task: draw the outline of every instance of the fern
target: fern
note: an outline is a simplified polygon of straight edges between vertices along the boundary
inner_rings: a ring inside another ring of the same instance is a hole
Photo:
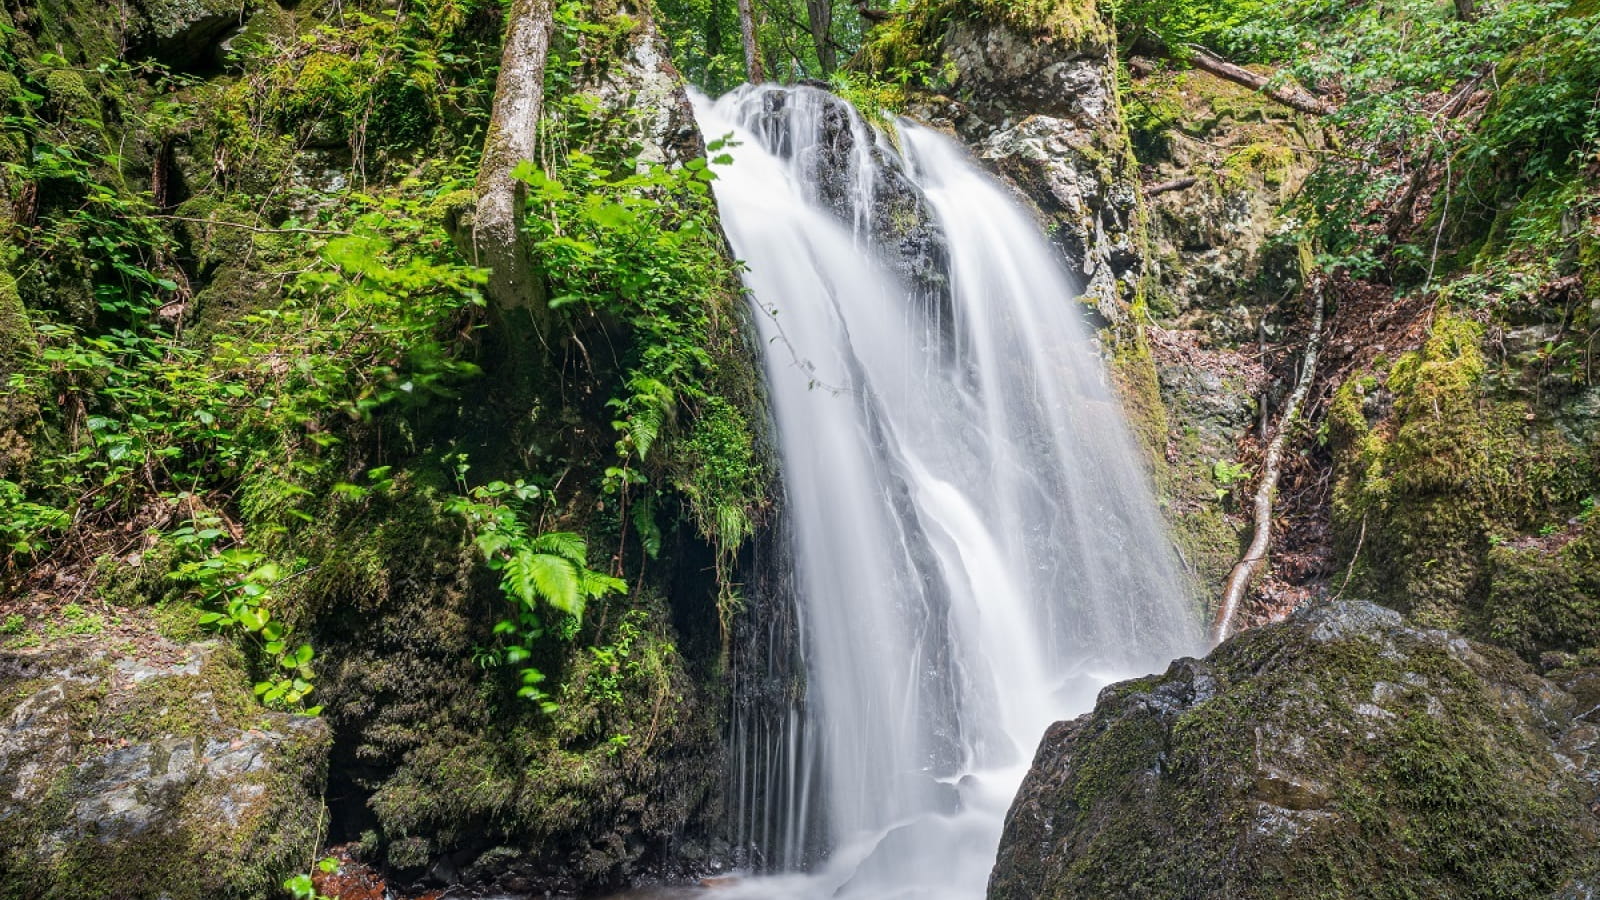
[[[579,566],[586,565],[587,555],[587,544],[581,536],[568,532],[550,532],[541,535],[531,543],[531,548],[538,552],[556,555]]]
[[[564,613],[581,618],[585,602],[582,580],[577,568],[570,560],[551,554],[522,549],[513,555],[504,566],[505,582],[512,587],[514,595],[531,609],[535,609],[541,601]]]
[[[494,481],[448,501],[447,508],[464,517],[487,567],[500,573],[501,590],[514,607],[513,618],[495,624],[494,635],[505,642],[499,650],[480,650],[477,659],[520,666],[523,683],[517,695],[536,702],[547,713],[556,707],[542,686],[545,675],[526,663],[533,655],[531,645],[545,637],[569,638],[575,634],[589,601],[626,591],[625,581],[588,568],[588,548],[583,536],[569,532],[545,532],[532,537],[529,522],[533,517],[527,506],[542,494],[538,489],[520,482],[512,485]]]

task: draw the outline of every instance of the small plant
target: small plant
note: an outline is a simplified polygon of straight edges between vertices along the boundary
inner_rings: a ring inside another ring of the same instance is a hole
[[[284,881],[283,887],[294,900],[339,900],[339,898],[321,894],[317,889],[313,875],[309,874],[297,874]],[[333,874],[339,870],[339,861],[333,857],[325,857],[317,863],[316,868],[321,874]]]
[[[1216,490],[1216,498],[1220,500],[1228,496],[1232,491],[1234,485],[1248,480],[1251,476],[1251,472],[1240,463],[1220,459],[1213,462],[1212,473],[1213,478],[1219,486]]]
[[[7,635],[17,635],[24,632],[26,625],[26,618],[20,614],[12,614],[7,616],[3,623],[0,623],[0,634]]]
[[[448,502],[449,511],[463,516],[487,565],[501,574],[501,588],[513,607],[513,617],[497,622],[492,633],[505,642],[500,649],[475,651],[474,659],[480,666],[525,664],[532,656],[534,643],[550,635],[566,641],[575,635],[587,602],[626,589],[625,582],[587,567],[587,543],[578,535],[565,532],[536,533],[529,525],[531,504],[543,495],[539,488],[521,481],[513,483],[495,482],[472,488]],[[522,665],[519,696],[539,704],[543,712],[552,712],[558,707],[543,686],[547,676],[533,665]],[[463,483],[468,467],[463,459],[457,458],[457,476]]]
[[[256,694],[266,706],[283,709],[300,709],[313,689],[313,650],[309,644],[291,645],[288,629],[267,609],[274,585],[283,579],[281,568],[258,552],[243,546],[219,547],[219,543],[227,534],[218,518],[208,517],[192,521],[166,536],[182,551],[200,552],[201,558],[182,564],[168,576],[194,591],[203,610],[198,620],[204,627],[233,632],[255,642],[267,659],[270,672],[253,686]],[[320,705],[302,710],[309,715],[320,714]]]

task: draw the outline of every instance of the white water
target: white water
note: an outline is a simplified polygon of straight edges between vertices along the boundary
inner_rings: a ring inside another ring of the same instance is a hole
[[[807,725],[735,738],[737,823],[771,870],[820,857],[807,873],[754,878],[718,895],[766,897],[981,898],[1008,806],[1047,724],[1088,710],[1104,684],[1164,667],[1169,658],[1199,649],[1199,635],[1140,460],[1076,302],[1080,286],[1031,217],[948,137],[906,121],[898,127],[905,158],[850,110],[842,158],[838,127],[826,147],[829,95],[809,88],[744,88],[716,102],[695,97],[697,117],[708,139],[731,133],[739,143],[713,187],[755,308],[782,462],[807,680]],[[873,205],[897,169],[919,188],[946,239],[948,297],[896,277],[871,238]],[[814,759],[821,784],[808,788]]]

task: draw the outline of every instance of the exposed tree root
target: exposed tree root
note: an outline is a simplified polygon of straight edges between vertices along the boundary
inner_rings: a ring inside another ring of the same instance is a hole
[[[1325,276],[1320,272],[1312,275],[1308,285],[1314,304],[1313,317],[1297,382],[1279,418],[1277,429],[1266,451],[1261,479],[1254,497],[1254,532],[1252,540],[1241,559],[1234,566],[1226,582],[1211,630],[1212,644],[1220,643],[1232,633],[1234,618],[1253,579],[1268,557],[1272,534],[1273,503],[1287,440],[1314,379],[1321,342],[1325,310]]]

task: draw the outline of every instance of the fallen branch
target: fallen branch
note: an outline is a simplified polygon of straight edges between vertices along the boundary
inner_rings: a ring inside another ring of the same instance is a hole
[[[1234,617],[1254,576],[1268,557],[1272,532],[1271,528],[1274,496],[1281,469],[1285,445],[1314,377],[1320,345],[1325,308],[1324,278],[1320,273],[1312,275],[1309,285],[1315,309],[1297,382],[1280,416],[1276,433],[1266,452],[1261,480],[1254,498],[1254,533],[1251,543],[1228,577],[1211,631],[1212,644],[1220,643],[1232,633]]]
[[[1198,183],[1196,177],[1184,177],[1159,183],[1149,186],[1144,189],[1145,196],[1150,197],[1164,193],[1184,190]]]
[[[1189,62],[1197,68],[1262,93],[1274,100],[1298,111],[1314,115],[1327,115],[1334,111],[1334,107],[1297,84],[1290,82],[1274,85],[1272,77],[1259,74],[1227,61],[1201,46],[1190,44],[1186,46]]]

